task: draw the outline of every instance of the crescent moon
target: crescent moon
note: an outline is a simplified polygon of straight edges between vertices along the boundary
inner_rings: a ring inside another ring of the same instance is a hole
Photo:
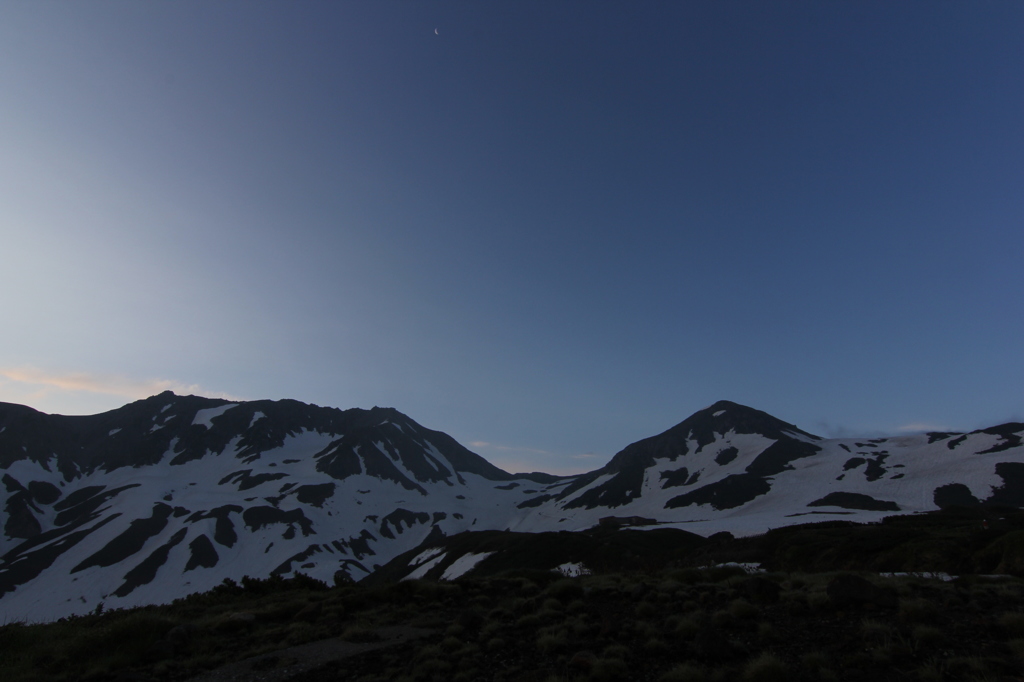
[[[435,35],[439,35],[438,29],[436,27],[435,30]]]

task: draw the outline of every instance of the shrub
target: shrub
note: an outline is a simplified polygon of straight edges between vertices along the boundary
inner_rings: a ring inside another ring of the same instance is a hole
[[[916,669],[916,679],[920,682],[942,682],[945,677],[945,667],[940,659],[930,659]]]
[[[701,630],[700,614],[692,614],[679,620],[675,628],[675,634],[684,639],[690,639],[697,635]]]
[[[414,656],[414,660],[416,661],[434,658],[439,658],[444,655],[442,650],[439,646],[433,645],[429,645],[419,648]]]
[[[767,622],[762,622],[758,624],[757,631],[757,636],[760,641],[764,643],[771,643],[779,641],[781,639],[779,633],[771,623]]]
[[[642,621],[638,621],[634,623],[633,629],[636,635],[641,638],[650,638],[660,636],[662,633],[661,629],[648,622]]]
[[[976,680],[980,681],[994,678],[991,674],[989,661],[981,657],[951,657],[944,662],[945,671],[947,676],[956,679]]]
[[[914,599],[900,599],[898,616],[901,621],[909,624],[930,622],[934,620],[938,614],[936,606],[931,602],[926,599],[920,598]]]
[[[736,624],[736,620],[729,610],[719,610],[712,614],[711,621],[714,626],[720,628],[729,628]]]
[[[456,656],[464,661],[476,657],[480,654],[480,647],[472,643],[466,643],[454,653]]]
[[[1007,612],[1001,615],[998,622],[1009,637],[1020,637],[1024,636],[1024,614],[1017,612]]]
[[[567,602],[584,597],[584,589],[578,580],[570,579],[560,579],[548,586],[546,593],[553,598],[563,602]]]
[[[895,635],[896,631],[891,625],[877,621],[865,619],[861,625],[861,633],[866,640],[873,641],[886,641],[890,639]]]
[[[676,581],[685,585],[694,585],[703,580],[702,572],[698,569],[694,568],[688,568],[675,571],[670,574],[670,577]]]
[[[619,644],[613,644],[606,647],[602,653],[603,657],[608,658],[623,659],[627,658],[629,654],[629,650],[626,646]]]
[[[756,618],[760,613],[759,609],[755,606],[743,599],[735,599],[729,606],[729,613],[738,620],[743,621],[750,621]]]
[[[667,578],[658,585],[658,590],[661,592],[675,595],[683,589],[683,585],[679,581]]]
[[[878,665],[887,666],[898,666],[910,662],[914,656],[914,652],[902,637],[897,637],[896,639],[887,642],[870,651],[871,658]]]
[[[703,667],[687,663],[677,666],[659,678],[659,682],[706,682],[710,679],[707,670]]]
[[[463,641],[454,636],[447,636],[440,642],[440,648],[444,651],[449,653],[455,651],[463,646]]]
[[[290,623],[287,627],[287,634],[283,642],[289,645],[297,645],[308,641],[312,638],[313,628],[309,623],[303,622]],[[371,631],[362,641],[376,641],[381,638]]]
[[[502,621],[511,619],[513,614],[508,609],[497,607],[488,612],[487,618],[493,621]]]
[[[494,635],[503,628],[501,624],[493,621],[486,623],[480,631],[479,638],[482,640],[490,639]]]
[[[567,605],[566,610],[570,613],[583,613],[586,609],[586,603],[582,599],[578,599],[571,602]]]
[[[113,670],[142,663],[151,656],[154,646],[176,624],[172,621],[162,618],[151,612],[141,610],[132,612],[110,612],[88,627],[68,628],[69,639],[59,642],[62,646],[50,655],[45,663],[55,663],[60,659],[66,659],[67,663],[100,670]]]
[[[525,629],[536,629],[542,625],[542,620],[538,615],[532,614],[528,614],[518,619],[515,626]]]
[[[798,616],[809,613],[808,596],[802,592],[796,591],[786,591],[781,596],[781,601],[784,608],[792,615]]]
[[[515,599],[512,604],[513,611],[517,613],[526,613],[535,611],[537,607],[537,603],[535,599],[531,598],[524,598],[520,597]]]
[[[660,609],[651,602],[644,601],[636,606],[635,613],[638,618],[647,619],[654,617],[659,613]]]
[[[545,623],[555,623],[563,621],[565,618],[565,614],[560,609],[556,610],[556,609],[543,608],[534,615],[539,620]]]
[[[541,606],[542,609],[558,611],[562,610],[562,603],[557,599],[549,598],[545,599]]]
[[[651,654],[659,655],[667,653],[670,649],[669,645],[660,637],[653,637],[646,640],[643,645],[643,649],[647,652]]]
[[[807,670],[815,674],[821,669],[827,667],[831,661],[828,655],[820,651],[813,651],[802,656],[801,661],[801,665]]]
[[[807,598],[807,602],[810,609],[818,612],[831,610],[833,602],[825,592],[816,591],[810,593]]]
[[[262,579],[242,576],[240,586],[228,577],[213,590],[222,594],[246,594],[256,596],[262,596],[277,592],[293,590],[304,590],[322,592],[330,589],[326,583],[299,572],[294,577],[287,579],[278,574]]]
[[[429,659],[423,660],[416,667],[417,672],[422,675],[434,677],[444,675],[450,672],[452,668],[452,664],[446,660],[439,658],[433,658]]]
[[[913,628],[912,637],[918,648],[929,649],[938,646],[943,642],[945,638],[942,630],[933,626],[923,625],[918,625]]]
[[[629,678],[629,670],[624,661],[616,658],[600,658],[594,661],[591,672],[591,678],[599,682],[613,682],[619,680],[625,680]]]
[[[566,622],[565,625],[572,630],[573,634],[579,637],[583,637],[594,634],[597,630],[596,626],[588,622],[584,616],[578,616]]]
[[[540,651],[546,655],[550,655],[566,649],[569,644],[568,634],[565,630],[559,629],[553,630],[549,628],[545,628],[537,638],[537,646]]]
[[[522,595],[527,596],[536,595],[540,590],[539,586],[534,582],[525,578],[520,581],[518,592]]]
[[[769,652],[765,652],[750,661],[744,668],[742,678],[747,682],[787,682],[789,678],[789,673],[783,661],[777,656]]]

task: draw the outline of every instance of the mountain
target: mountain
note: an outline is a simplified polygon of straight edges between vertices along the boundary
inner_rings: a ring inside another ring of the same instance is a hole
[[[48,415],[20,405],[0,404],[0,470],[3,536],[0,540],[0,612],[7,618],[48,619],[92,610],[101,602],[110,607],[157,603],[213,587],[226,579],[303,572],[330,583],[338,572],[355,580],[424,540],[431,531],[452,534],[465,530],[504,527],[519,502],[560,479],[546,474],[513,475],[499,469],[440,432],[428,430],[396,410],[384,408],[339,410],[291,401],[234,402],[165,393],[93,417]]]
[[[747,493],[764,487],[766,477],[785,471],[790,461],[815,454],[821,449],[811,443],[821,439],[762,412],[726,401],[721,401],[690,417],[662,434],[636,442],[618,453],[605,467],[580,477],[552,498],[565,503],[558,506],[562,509],[627,506],[644,496],[646,475],[662,460],[673,463],[678,459],[690,455],[686,462],[695,461],[706,446],[715,449],[715,464],[726,465],[741,454],[737,446],[760,451],[743,474],[731,474],[728,481],[711,488],[702,485],[700,495],[722,506],[737,506],[750,499]],[[691,486],[698,481],[705,468],[691,470],[685,466],[669,471],[660,470],[661,487]],[[754,439],[725,440],[716,448],[720,435],[753,435]],[[686,506],[676,501],[670,501],[667,507]],[[539,497],[524,504],[539,504]]]
[[[887,515],[929,511],[953,505],[1024,505],[1024,423],[1010,423],[969,433],[933,433],[874,439],[824,439],[755,409],[722,400],[656,436],[633,443],[615,456],[605,467],[557,485],[548,492],[518,504],[535,512],[521,517],[512,530],[533,532],[594,526],[606,515],[644,517],[704,535],[724,530],[740,535],[760,534],[772,528],[834,517],[873,522]]]
[[[443,539],[469,530],[532,533],[581,530],[598,525],[652,524],[705,537],[724,530],[743,536],[816,519],[875,521],[892,514],[921,512],[949,506],[1024,505],[1024,424],[1012,423],[969,433],[936,433],[877,439],[823,439],[752,408],[721,400],[661,434],[630,444],[601,469],[576,477],[506,473],[456,442],[391,408],[338,410],[289,400],[238,402],[164,393],[103,414],[74,417],[44,414],[24,406],[0,403],[0,523],[0,618],[42,620],[109,607],[159,603],[216,586],[225,579],[304,573],[323,581],[361,579],[400,555],[419,556]],[[461,561],[453,575],[475,559],[448,555],[444,566]]]

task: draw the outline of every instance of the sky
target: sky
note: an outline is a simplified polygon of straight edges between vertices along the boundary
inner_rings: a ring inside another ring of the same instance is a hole
[[[745,404],[827,437],[973,429],[1024,418],[1024,2],[728,2],[420,2],[16,0],[0,6],[0,399],[60,414],[95,414],[164,390],[233,399],[294,399],[338,408],[392,406],[509,470],[571,473],[595,469],[631,442],[659,433],[721,398]]]

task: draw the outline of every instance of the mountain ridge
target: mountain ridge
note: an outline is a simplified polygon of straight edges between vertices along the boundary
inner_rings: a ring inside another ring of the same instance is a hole
[[[871,439],[824,439],[762,411],[721,400],[658,434],[626,446],[602,468],[575,476],[507,473],[439,431],[429,430],[394,408],[337,409],[288,400],[238,402],[165,392],[94,416],[47,415],[24,406],[0,403],[0,507],[4,512],[0,542],[0,615],[53,618],[94,609],[99,602],[121,606],[155,603],[214,587],[225,579],[306,573],[324,581],[359,579],[430,539],[472,531],[575,531],[593,527],[607,517],[646,518],[658,525],[707,536],[725,529],[742,537],[786,525],[831,518],[871,522],[890,514],[929,511],[949,506],[1024,505],[1024,424],[1009,423],[967,433],[938,433]]]

